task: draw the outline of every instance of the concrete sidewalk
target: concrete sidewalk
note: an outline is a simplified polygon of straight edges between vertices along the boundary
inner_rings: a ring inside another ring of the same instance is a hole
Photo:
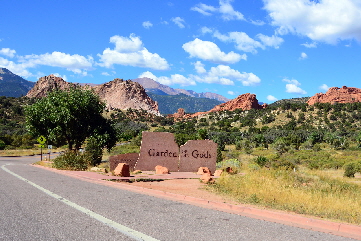
[[[329,221],[283,211],[274,210],[270,210],[243,205],[235,205],[217,202],[179,194],[140,187],[134,186],[119,182],[107,181],[117,179],[126,181],[130,179],[160,179],[164,180],[169,179],[200,178],[200,175],[193,173],[182,172],[167,174],[155,175],[154,172],[146,172],[126,178],[122,177],[110,176],[94,172],[80,171],[72,171],[58,170],[46,167],[34,165],[34,166],[58,173],[94,183],[127,190],[144,194],[176,201],[206,208],[222,211],[235,214],[268,221],[321,232],[328,233],[340,236],[361,240],[361,226]]]

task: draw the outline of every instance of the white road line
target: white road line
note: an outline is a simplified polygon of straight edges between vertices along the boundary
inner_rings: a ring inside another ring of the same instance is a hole
[[[54,198],[74,208],[79,211],[84,213],[97,220],[113,228],[129,237],[130,237],[136,240],[143,241],[157,241],[157,239],[155,239],[142,233],[132,229],[113,221],[98,214],[88,209],[76,204],[40,186],[11,171],[5,167],[7,165],[4,165],[0,167],[5,171],[14,176],[24,181]]]

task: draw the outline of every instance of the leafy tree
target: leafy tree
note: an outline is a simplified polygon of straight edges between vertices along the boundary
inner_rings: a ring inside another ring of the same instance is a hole
[[[37,102],[30,106],[26,107],[26,125],[29,132],[34,136],[44,135],[54,146],[59,146],[67,144],[69,150],[79,150],[86,138],[91,137],[95,138],[101,147],[105,147],[110,149],[115,145],[117,137],[115,129],[111,121],[103,117],[102,113],[105,109],[105,104],[100,101],[99,97],[90,90],[85,90],[78,88],[71,88],[67,90],[57,90],[48,94],[48,96],[38,100]]]

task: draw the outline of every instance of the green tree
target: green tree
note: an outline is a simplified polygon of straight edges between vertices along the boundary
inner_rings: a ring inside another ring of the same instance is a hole
[[[101,147],[110,149],[115,145],[117,138],[116,131],[113,125],[109,119],[104,118],[102,114],[105,109],[105,104],[100,101],[99,97],[90,90],[86,90],[78,88],[71,88],[67,90],[57,90],[49,93],[47,97],[40,99],[35,103],[26,108],[26,125],[29,132],[35,137],[42,135],[46,137],[50,143],[59,146],[67,144],[69,150],[79,150],[87,137],[91,137],[95,138]]]

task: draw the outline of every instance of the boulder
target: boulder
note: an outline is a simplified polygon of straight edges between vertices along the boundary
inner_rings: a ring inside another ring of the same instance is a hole
[[[214,181],[214,180],[209,173],[204,173],[201,178],[200,178],[202,182],[207,184],[209,183],[213,183]]]
[[[167,167],[162,167],[164,166],[157,165],[155,168],[156,174],[169,174],[169,171]]]
[[[115,169],[114,171],[114,175],[117,176],[126,177],[130,177],[129,164],[125,163],[119,163]]]
[[[197,174],[199,175],[203,175],[205,173],[209,173],[207,174],[211,175],[211,172],[208,167],[199,167]]]
[[[216,177],[222,176],[220,175],[224,172],[221,170],[217,170],[214,172],[214,176],[218,176]]]

